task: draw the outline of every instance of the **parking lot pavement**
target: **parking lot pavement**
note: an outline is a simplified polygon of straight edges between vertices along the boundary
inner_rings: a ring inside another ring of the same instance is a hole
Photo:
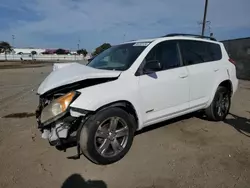
[[[65,152],[61,152],[50,146],[45,140],[41,139],[40,134],[36,127],[36,122],[33,113],[38,103],[38,99],[35,93],[39,84],[52,69],[51,65],[37,68],[9,69],[0,70],[0,177],[0,188],[54,187],[83,187],[136,188],[191,187],[249,187],[250,181],[250,82],[240,81],[239,89],[233,99],[231,113],[225,122],[210,122],[191,116],[187,116],[152,126],[146,130],[142,131],[135,137],[133,145],[128,154],[120,161],[114,164],[106,166],[100,166],[93,164],[83,157],[79,161],[66,158],[75,154],[75,149],[71,148]]]

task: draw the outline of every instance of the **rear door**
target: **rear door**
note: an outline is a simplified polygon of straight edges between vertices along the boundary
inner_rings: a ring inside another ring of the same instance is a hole
[[[180,40],[179,42],[182,54],[183,61],[187,68],[189,73],[190,97],[190,108],[200,108],[204,106],[208,102],[210,98],[211,92],[213,90],[214,84],[216,81],[216,76],[219,71],[219,65],[218,60],[222,59],[221,58],[221,54],[215,49],[218,44],[208,42],[192,40]]]

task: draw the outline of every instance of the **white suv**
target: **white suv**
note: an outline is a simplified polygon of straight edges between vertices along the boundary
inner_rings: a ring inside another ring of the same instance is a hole
[[[238,86],[238,80],[236,76],[236,69],[234,63],[229,57],[222,43],[218,42],[212,38],[191,35],[177,34],[172,34],[160,38],[132,41],[113,46],[94,58],[87,66],[76,63],[62,64],[55,64],[52,72],[42,83],[37,92],[40,96],[40,102],[37,112],[38,127],[42,132],[42,137],[48,139],[50,144],[62,148],[75,143],[78,149],[78,156],[80,156],[80,151],[93,162],[99,164],[109,164],[119,160],[130,150],[135,132],[147,126],[195,111],[203,111],[209,120],[219,121],[224,120],[230,110],[230,101]]]

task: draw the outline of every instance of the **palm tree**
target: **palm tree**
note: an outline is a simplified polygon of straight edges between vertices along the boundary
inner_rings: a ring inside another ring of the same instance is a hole
[[[10,44],[7,42],[2,41],[1,43],[0,41],[0,53],[4,53],[5,55],[5,59],[7,62],[7,53],[9,53],[13,50]]]

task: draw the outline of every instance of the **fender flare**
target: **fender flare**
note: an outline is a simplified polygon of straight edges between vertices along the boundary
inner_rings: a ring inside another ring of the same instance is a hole
[[[214,98],[216,92],[218,88],[223,82],[228,81],[230,82],[231,86],[232,89],[233,87],[232,83],[230,79],[223,79],[225,80],[221,80],[218,82],[216,84],[212,91],[211,96],[210,94],[211,97],[208,102],[206,106],[206,107],[210,106],[210,105],[212,102]]]
[[[96,109],[95,112],[96,112],[107,109],[107,108],[114,107],[120,107],[125,109],[125,111],[128,111],[131,116],[132,114],[132,116],[136,122],[136,130],[137,130],[141,127],[142,121],[141,114],[139,114],[137,109],[135,107],[130,101],[125,100],[121,100],[119,101],[115,101],[104,105]],[[131,110],[133,111],[130,111]]]

